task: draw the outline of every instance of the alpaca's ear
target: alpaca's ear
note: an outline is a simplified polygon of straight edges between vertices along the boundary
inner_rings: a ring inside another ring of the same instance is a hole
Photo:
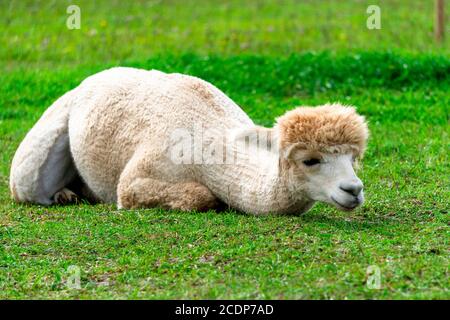
[[[296,160],[301,156],[301,152],[299,146],[299,144],[292,144],[280,150],[280,156],[287,160]]]

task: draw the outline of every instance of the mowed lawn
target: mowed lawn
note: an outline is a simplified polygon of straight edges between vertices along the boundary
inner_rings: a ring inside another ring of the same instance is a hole
[[[249,1],[233,1],[219,5],[208,1],[163,1],[128,3],[123,1],[81,2],[82,26],[80,30],[68,30],[65,25],[67,1],[13,1],[0,3],[0,151],[0,298],[73,298],[90,299],[142,298],[345,299],[388,299],[450,298],[449,265],[450,135],[450,61],[448,41],[436,46],[432,39],[432,1],[378,1],[383,14],[382,30],[370,31],[365,27],[367,1]],[[123,65],[196,75],[215,84],[232,98],[260,125],[271,126],[275,118],[294,106],[323,104],[332,100],[353,105],[369,120],[371,137],[360,175],[365,185],[366,203],[356,211],[344,213],[321,203],[302,216],[257,217],[233,212],[186,213],[153,209],[147,210],[119,211],[112,205],[42,206],[14,204],[10,199],[8,188],[9,166],[17,145],[46,108],[58,97],[92,73],[117,65]],[[74,267],[80,270],[80,288],[68,287]],[[373,288],[373,274],[367,269],[380,271],[380,288]]]

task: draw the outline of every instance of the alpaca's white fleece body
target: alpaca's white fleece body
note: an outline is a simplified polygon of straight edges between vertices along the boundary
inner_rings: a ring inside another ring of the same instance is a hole
[[[179,74],[166,74],[155,70],[149,71],[127,68],[113,68],[94,75],[86,79],[76,88],[56,102],[29,133],[30,139],[25,139],[17,153],[17,159],[22,153],[45,159],[28,161],[29,175],[24,175],[19,179],[12,173],[11,186],[20,200],[45,204],[50,204],[52,195],[64,186],[65,181],[60,177],[52,183],[56,186],[39,197],[38,189],[43,185],[37,180],[44,175],[37,168],[40,162],[50,162],[49,148],[54,148],[54,137],[68,138],[73,161],[79,174],[98,199],[105,202],[118,202],[117,189],[120,178],[133,156],[140,153],[147,159],[146,170],[151,171],[152,178],[172,183],[194,180],[208,187],[212,193],[230,206],[246,212],[263,213],[274,211],[284,212],[292,209],[293,203],[286,198],[285,187],[279,184],[278,157],[267,151],[264,166],[257,161],[250,163],[248,159],[249,154],[241,154],[233,164],[175,164],[170,158],[170,136],[176,129],[184,129],[195,135],[194,129],[201,127],[202,131],[213,130],[216,135],[227,137],[228,142],[233,139],[231,133],[254,127],[253,121],[230,99],[214,86],[198,78]],[[16,159],[12,167],[13,173],[18,171],[22,174],[23,166],[18,169]],[[29,152],[31,148],[40,148],[43,152]],[[52,136],[48,131],[50,125],[56,133]],[[212,141],[203,141],[204,147],[209,147]],[[31,196],[22,195],[25,188]]]
[[[11,167],[10,186],[13,197],[18,201],[48,205],[71,197],[71,191],[64,188],[79,175],[93,196],[100,201],[117,204],[119,208],[160,207],[184,210],[202,210],[214,207],[218,198],[233,208],[253,214],[306,212],[316,201],[324,201],[346,210],[355,208],[363,202],[362,184],[353,171],[352,157],[360,157],[364,151],[368,134],[367,123],[352,108],[339,105],[327,105],[316,108],[298,108],[285,114],[272,129],[257,127],[242,109],[212,84],[191,76],[120,67],[107,70],[87,78],[80,85],[57,100],[44,114],[27,135],[15,154]],[[193,144],[191,161],[177,161],[173,154],[179,154],[183,157],[191,152],[183,149],[174,153],[178,143],[173,134],[181,130]],[[243,136],[267,131],[269,144],[274,148],[258,148],[262,142],[258,140],[257,153],[253,141],[243,148]],[[307,159],[322,158],[320,165],[309,167],[304,164]],[[220,154],[220,149],[225,152],[226,161],[209,161]],[[198,158],[197,147],[201,150]]]

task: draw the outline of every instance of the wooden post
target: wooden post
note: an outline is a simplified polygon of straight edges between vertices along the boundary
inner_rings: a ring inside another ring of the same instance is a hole
[[[445,26],[445,15],[444,8],[445,8],[444,4],[444,0],[435,0],[435,9],[436,13],[435,22],[435,37],[438,42],[442,42],[444,38]]]

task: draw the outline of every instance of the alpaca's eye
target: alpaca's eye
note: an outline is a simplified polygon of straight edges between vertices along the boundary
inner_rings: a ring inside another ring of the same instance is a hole
[[[304,160],[303,163],[307,166],[313,166],[320,163],[320,159],[314,158],[310,158],[312,159]]]

